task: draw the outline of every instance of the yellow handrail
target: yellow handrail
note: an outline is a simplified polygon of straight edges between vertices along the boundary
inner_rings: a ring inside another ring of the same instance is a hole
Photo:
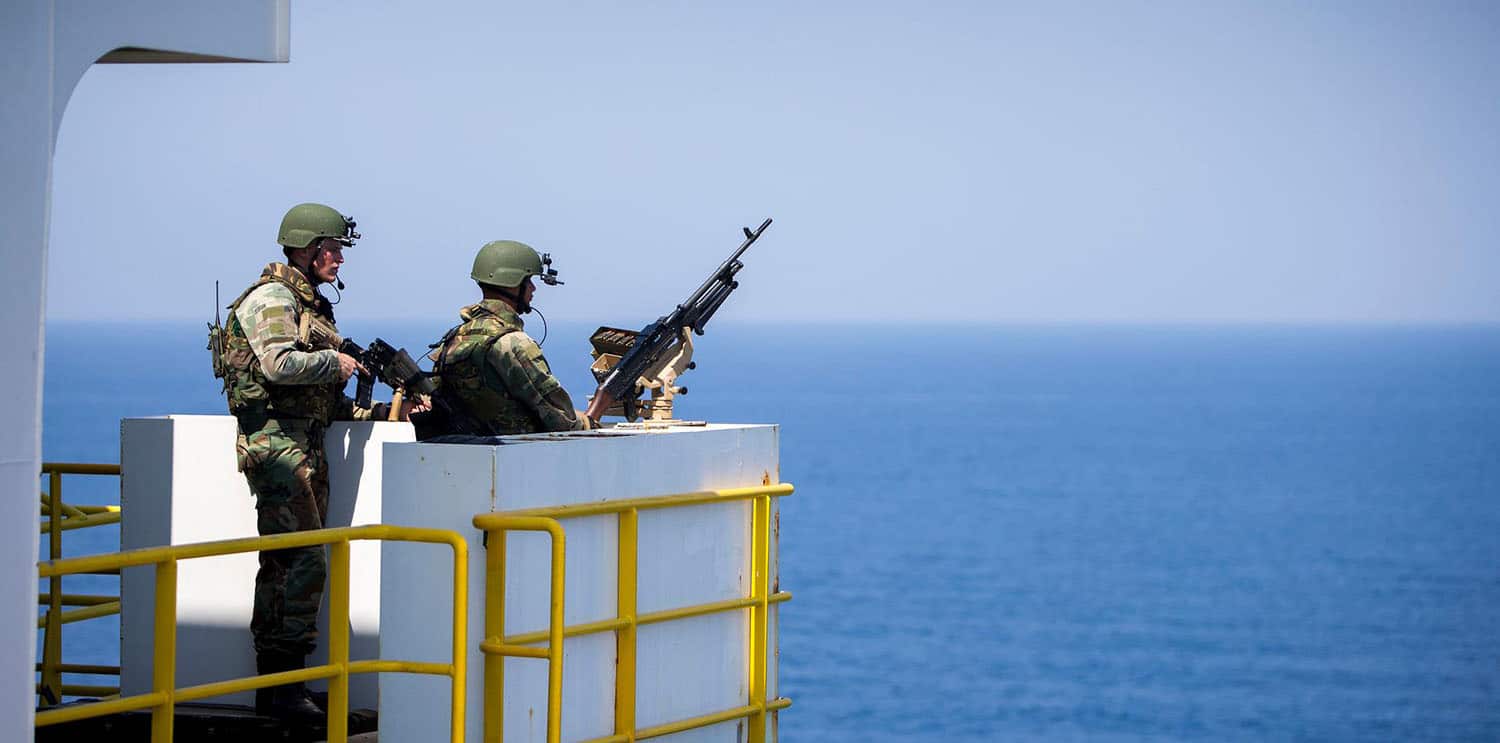
[[[561,694],[565,537],[561,526],[554,518],[487,514],[475,518],[475,525],[487,531],[485,637],[480,649],[487,655],[484,669],[485,687],[484,741],[501,740],[502,706],[488,695],[493,688],[497,700],[504,695],[504,664],[491,658],[516,657],[545,658],[548,662],[547,720],[547,743],[558,743],[561,734],[557,722],[561,714]],[[505,552],[506,532],[513,531],[546,531],[551,537],[551,574],[548,646],[543,650],[507,645],[503,639],[505,583]]]
[[[48,478],[48,490],[40,495],[40,503],[47,519],[41,522],[40,530],[48,535],[48,556],[55,561],[62,557],[62,531],[116,523],[120,521],[119,506],[69,506],[62,498],[62,475],[92,475],[119,476],[122,468],[115,464],[44,462],[40,474]],[[65,623],[118,613],[118,596],[114,597],[113,611],[96,605],[86,610],[63,613],[62,608],[66,600],[60,575],[50,578],[48,592],[40,598],[48,607],[47,613],[37,621],[44,630],[39,692],[45,700],[58,704],[66,693],[79,693],[80,687],[62,684],[62,627]],[[87,687],[91,690],[107,687]]]
[[[113,475],[117,476],[121,474],[121,468],[119,464],[95,463],[43,462],[41,470],[43,474],[51,473],[85,475]]]
[[[771,532],[771,499],[793,493],[791,483],[480,514],[472,522],[487,534],[485,636],[480,648],[484,654],[484,742],[499,743],[503,740],[504,657],[528,657],[548,660],[547,742],[560,741],[562,649],[564,637],[611,631],[616,633],[617,649],[614,734],[588,743],[630,743],[741,718],[748,719],[748,743],[765,743],[767,715],[791,705],[787,698],[766,699],[769,605],[791,600],[789,592],[773,591],[770,575]],[[735,501],[752,500],[751,596],[643,614],[637,613],[638,515],[640,511]],[[748,608],[751,613],[749,644],[750,656],[748,704],[644,729],[636,729],[636,639],[638,626]],[[565,542],[561,519],[614,513],[618,518],[617,617],[568,627],[563,624]],[[546,631],[504,635],[505,553],[507,531],[546,531],[552,536],[551,611]],[[545,648],[528,646],[545,641]]]
[[[37,712],[37,727],[135,710],[152,708],[152,743],[171,743],[175,704],[283,684],[318,679],[329,679],[327,741],[341,743],[347,739],[348,678],[350,674],[392,671],[450,676],[451,684],[450,740],[454,743],[462,743],[464,726],[464,690],[466,674],[467,546],[463,538],[453,531],[385,525],[372,525],[297,532],[270,536],[138,549],[119,553],[51,560],[39,564],[39,577],[56,579],[63,575],[148,565],[156,566],[153,689],[150,693]],[[330,544],[329,663],[309,668],[175,689],[177,564],[180,560],[231,554],[316,546]],[[349,631],[349,542],[355,540],[395,540],[449,545],[454,551],[453,592],[452,662],[445,664],[384,660],[351,662],[348,657]]]
[[[80,512],[80,515],[63,518],[57,527],[58,531],[65,531],[121,523],[121,514],[117,506],[115,510],[96,513]],[[52,532],[55,519],[49,518],[40,522],[40,532],[45,533]],[[73,507],[65,505],[68,509]]]
[[[120,614],[121,602],[117,599],[109,602],[87,606],[87,607],[68,611],[62,611],[55,614],[51,613],[43,617],[38,617],[36,626],[40,629],[55,625],[67,624],[90,619]]]

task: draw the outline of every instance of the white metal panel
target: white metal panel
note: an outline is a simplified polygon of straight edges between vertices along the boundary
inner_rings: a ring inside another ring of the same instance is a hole
[[[382,462],[384,443],[415,441],[414,429],[407,423],[346,423],[333,423],[324,439],[330,470],[330,498],[327,525],[331,527],[376,524],[382,523]],[[350,659],[379,659],[380,543],[373,541],[358,541],[351,544],[350,601]],[[374,708],[378,703],[379,674],[359,674],[350,679],[350,700],[353,707]],[[320,638],[328,638],[328,603],[326,597],[319,618]],[[321,640],[309,664],[327,662],[328,646]],[[314,682],[313,687],[326,688],[326,682]]]
[[[122,422],[122,547],[126,549],[257,536],[255,503],[244,478],[235,468],[235,420],[228,416],[173,416],[163,418],[129,419]],[[255,674],[249,626],[258,555],[245,554],[185,561],[179,567],[177,685],[184,686]],[[391,441],[413,441],[412,428],[404,423],[335,423],[325,437],[330,469],[329,527],[381,522],[380,483],[382,445]],[[152,670],[153,571],[136,567],[122,575],[122,692],[128,694],[149,691]],[[365,542],[351,546],[351,659],[379,658],[379,544]],[[378,677],[362,674],[351,679],[351,705],[374,708],[378,694]],[[310,663],[326,661],[326,644],[321,642]],[[227,696],[229,703],[250,704],[250,693]],[[319,621],[321,637],[327,638],[326,602]]]
[[[289,57],[289,0],[217,0],[209,4],[196,0],[69,0],[55,5],[55,40],[54,94],[59,102],[65,102],[89,67],[114,49],[129,47],[161,51],[160,57],[138,57],[130,61],[287,62]],[[58,105],[53,114],[54,133],[60,124],[64,106]]]
[[[388,446],[385,455],[383,512],[388,523],[453,529],[470,536],[469,670],[467,740],[479,740],[482,732],[483,655],[477,650],[483,629],[485,551],[470,520],[478,513],[755,485],[778,481],[777,427],[721,425],[626,436],[539,437],[503,446],[414,444]],[[741,611],[641,629],[638,638],[638,725],[644,727],[747,703],[747,612]],[[640,518],[638,610],[649,611],[748,594],[749,508],[742,504],[715,504],[670,512],[645,512]],[[443,661],[449,653],[446,611],[434,610],[450,600],[445,553],[429,547],[387,545],[383,558],[382,649],[386,659]],[[567,624],[615,616],[617,527],[613,515],[567,520]],[[565,641],[563,738],[567,740],[609,735],[613,718],[615,651],[613,632]],[[429,741],[447,725],[446,691],[440,679],[390,675],[382,683],[381,739],[388,742]],[[549,545],[544,535],[512,534],[507,546],[507,633],[543,629],[547,617]],[[506,662],[505,736],[508,741],[543,741],[545,718],[545,661],[513,658]],[[734,740],[736,724],[675,736],[674,740]]]
[[[5,390],[9,411],[0,422],[0,491],[12,495],[0,499],[0,741],[32,740],[37,641],[35,596],[39,543],[35,498],[24,495],[39,491],[42,339],[46,245],[51,186],[51,3],[38,0],[12,0],[0,4],[0,123],[0,257],[7,269],[0,274],[0,349],[0,388]]]

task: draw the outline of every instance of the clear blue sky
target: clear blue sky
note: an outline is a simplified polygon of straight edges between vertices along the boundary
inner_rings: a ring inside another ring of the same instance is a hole
[[[543,289],[538,302],[553,318],[638,326],[684,296],[738,241],[737,228],[774,216],[722,318],[748,322],[1500,322],[1500,5],[1492,3],[1277,2],[917,3],[340,3],[293,0],[290,65],[95,66],[72,95],[57,145],[48,294],[50,318],[207,318],[217,278],[229,299],[278,253],[273,238],[282,211],[301,200],[322,200],[357,218],[366,239],[349,252],[341,318],[449,317],[476,294],[466,275],[475,250],[488,239],[517,238],[553,254],[567,286]]]

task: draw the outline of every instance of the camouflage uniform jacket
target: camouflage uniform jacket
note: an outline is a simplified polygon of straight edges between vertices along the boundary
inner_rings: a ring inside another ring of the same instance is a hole
[[[356,407],[343,392],[344,382],[339,381],[338,346],[340,342],[330,304],[300,271],[280,262],[267,265],[258,281],[231,304],[225,335],[226,392],[230,411],[238,419],[242,436],[257,431],[272,421],[307,421],[324,427],[333,420],[369,419],[372,411]]]
[[[488,299],[460,310],[461,324],[448,331],[432,355],[438,395],[443,396],[450,407],[466,414],[489,435],[587,429],[587,420],[577,413],[568,394],[551,371],[537,343],[522,331],[524,326],[518,314],[504,302]]]

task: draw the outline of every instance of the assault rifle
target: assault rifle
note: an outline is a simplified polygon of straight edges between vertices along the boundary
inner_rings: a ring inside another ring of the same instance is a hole
[[[363,365],[365,371],[357,372],[357,382],[355,402],[358,407],[370,408],[374,384],[377,377],[397,392],[407,395],[415,394],[429,396],[436,389],[435,385],[420,368],[405,349],[396,349],[378,337],[372,341],[367,350],[348,338],[342,339],[339,351],[353,357]]]
[[[412,414],[410,419],[416,430],[418,441],[424,441],[440,436],[485,436],[483,426],[467,411],[454,409],[443,396],[434,394],[436,385],[427,373],[423,372],[405,349],[396,349],[377,337],[366,350],[347,338],[342,340],[340,351],[356,358],[369,372],[358,374],[355,404],[369,409],[375,379],[378,378],[400,394],[408,396],[418,395],[427,399],[431,406],[429,410]],[[400,405],[395,399],[392,405]]]
[[[679,373],[695,366],[691,361],[691,332],[701,336],[708,322],[738,284],[734,277],[744,265],[739,259],[773,221],[768,218],[756,229],[742,228],[746,239],[687,300],[637,333],[602,327],[594,335],[596,361],[595,372],[600,384],[586,411],[587,416],[596,421],[619,402],[622,414],[633,420],[639,407],[637,400],[645,388],[653,391],[653,418],[670,418],[671,395],[685,393],[687,389],[672,387]],[[618,351],[618,360],[609,366]]]

